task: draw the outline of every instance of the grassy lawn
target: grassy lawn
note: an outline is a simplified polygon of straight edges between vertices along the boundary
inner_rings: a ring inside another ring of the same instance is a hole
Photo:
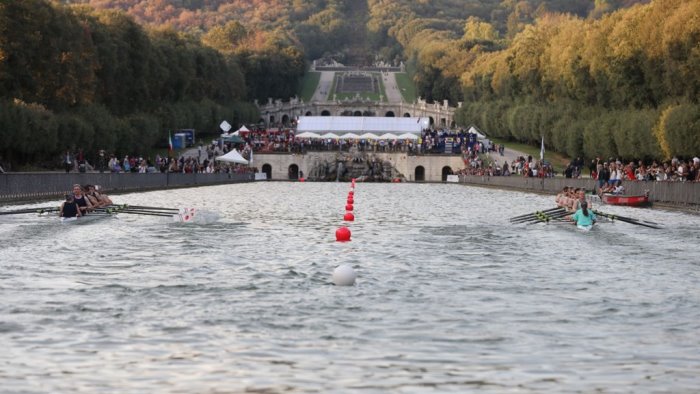
[[[321,74],[320,72],[307,72],[304,77],[301,83],[301,89],[300,98],[306,102],[312,101],[311,100],[320,80]]]
[[[410,78],[407,73],[394,73],[396,81],[402,95],[404,101],[410,103],[415,102],[416,98],[416,91],[415,86]]]
[[[384,84],[381,77],[379,73],[372,73],[373,75],[378,76],[379,85],[379,89],[380,93],[364,92],[359,93],[360,98],[369,99],[373,101],[380,101],[380,95],[382,95],[383,99],[382,101],[387,101]],[[354,99],[356,95],[355,93],[337,93],[336,89],[338,77],[338,72],[334,76],[331,92],[329,96],[331,100],[335,97],[336,100]]]
[[[505,144],[506,150],[510,149],[522,152],[527,155],[531,155],[534,159],[539,159],[540,152],[540,148],[538,147],[521,143],[497,138],[490,138],[495,144]],[[571,160],[571,158],[556,152],[553,152],[545,150],[544,160],[552,163],[555,171],[557,172],[557,176],[562,176],[564,170]]]

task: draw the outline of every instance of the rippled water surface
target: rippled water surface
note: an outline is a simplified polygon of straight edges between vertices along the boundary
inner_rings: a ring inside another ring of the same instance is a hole
[[[339,183],[255,183],[163,191],[115,196],[114,202],[169,207],[193,206],[220,214],[217,222],[174,224],[161,217],[126,215],[81,225],[59,225],[54,219],[29,216],[0,216],[0,392],[117,392],[121,393],[174,392],[397,392],[697,392],[700,386],[700,217],[677,212],[604,207],[606,211],[666,224],[660,231],[619,222],[602,224],[587,234],[566,225],[510,225],[509,217],[553,206],[553,197],[452,185],[428,184],[357,184],[351,243],[335,243],[350,185]],[[333,286],[331,276],[338,264],[351,264],[359,276],[354,287]]]

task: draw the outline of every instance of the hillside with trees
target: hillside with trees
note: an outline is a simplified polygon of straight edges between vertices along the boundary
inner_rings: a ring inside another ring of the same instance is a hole
[[[492,135],[535,145],[544,136],[547,147],[570,155],[662,158],[700,152],[698,93],[700,38],[698,2],[689,0],[642,1],[637,0],[369,0],[359,2],[348,0],[27,0],[0,4],[0,156],[15,163],[34,163],[49,159],[65,146],[133,152],[155,146],[168,129],[186,126],[215,132],[217,122],[224,118],[235,123],[258,120],[253,100],[286,99],[297,94],[308,61],[326,56],[357,65],[379,60],[392,63],[405,62],[419,95],[429,101],[464,102],[457,116],[461,124],[477,124]]]

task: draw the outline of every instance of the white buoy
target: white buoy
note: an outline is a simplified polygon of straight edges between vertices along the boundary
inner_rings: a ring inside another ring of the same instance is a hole
[[[351,266],[346,264],[343,264],[335,268],[332,277],[334,284],[338,286],[352,286],[355,282],[357,276],[354,270]]]

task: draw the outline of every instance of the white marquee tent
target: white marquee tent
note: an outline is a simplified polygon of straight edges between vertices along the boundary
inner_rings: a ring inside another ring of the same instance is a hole
[[[248,164],[248,160],[247,160],[241,156],[239,152],[235,149],[233,149],[224,155],[216,157],[215,160],[233,163],[246,164]]]
[[[339,116],[300,116],[297,125],[297,133],[311,132],[321,134],[326,138],[358,138],[353,136],[343,137],[342,135],[350,133],[356,135],[362,135],[370,133],[379,136],[387,134],[392,134],[396,139],[400,135],[409,133],[419,137],[423,129],[429,127],[429,119],[418,117],[361,117]],[[326,135],[333,135],[336,137],[326,137]]]

